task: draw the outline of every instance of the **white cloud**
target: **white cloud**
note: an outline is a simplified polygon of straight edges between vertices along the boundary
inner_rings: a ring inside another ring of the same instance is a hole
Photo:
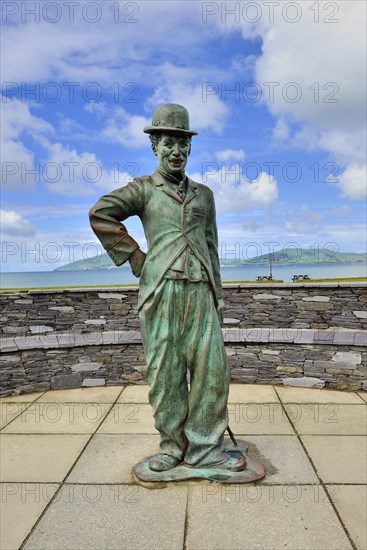
[[[224,162],[231,160],[234,161],[240,161],[245,159],[245,153],[243,149],[235,150],[229,149],[225,149],[227,150],[223,150],[215,152],[215,155],[218,160]]]
[[[130,174],[126,172],[121,172],[112,168],[108,170],[104,169],[101,162],[94,153],[86,152],[79,153],[74,149],[68,147],[64,147],[61,143],[51,143],[45,138],[40,141],[48,153],[48,157],[43,169],[43,179],[52,192],[67,196],[92,196],[98,191],[110,192],[116,188],[127,184],[132,178]]]
[[[36,230],[32,224],[27,220],[21,217],[16,211],[10,211],[0,210],[0,220],[1,230],[2,236],[17,237],[31,237],[36,234]]]
[[[364,170],[366,165],[365,146],[366,108],[366,65],[365,61],[366,41],[366,2],[343,0],[336,3],[321,1],[316,3],[307,0],[285,9],[286,4],[281,3],[274,7],[274,19],[271,23],[269,7],[261,9],[261,17],[257,23],[249,23],[244,16],[236,23],[233,16],[223,19],[219,9],[216,15],[217,28],[221,33],[241,32],[245,39],[260,37],[262,41],[262,53],[254,63],[254,78],[263,91],[262,102],[276,118],[273,139],[286,145],[330,152],[330,160],[345,166],[345,176],[339,179],[343,196],[353,199],[361,199],[361,174],[357,168]],[[300,19],[292,24],[286,18],[296,18],[296,9]],[[292,124],[302,129],[292,132]],[[316,23],[316,12],[320,19]],[[354,184],[349,176],[355,177]]]
[[[229,114],[229,108],[222,102],[221,102],[217,95],[209,95],[203,99],[203,86],[184,82],[179,82],[172,80],[165,85],[157,88],[152,96],[148,99],[147,104],[153,109],[163,103],[176,103],[184,105],[187,109],[190,115],[190,125],[192,130],[200,130],[209,129],[215,133],[220,134],[222,131],[226,120]]]
[[[51,191],[62,195],[89,196],[100,190],[107,192],[125,184],[132,179],[129,173],[116,167],[106,170],[95,154],[87,151],[79,153],[75,149],[65,146],[60,143],[52,143],[48,136],[55,133],[53,126],[47,122],[31,113],[31,107],[17,99],[8,99],[3,105],[3,114],[1,122],[2,182],[4,186],[12,191],[21,190],[33,186],[37,183],[46,184]],[[146,147],[146,137],[141,130],[141,124],[146,120],[142,117],[130,117],[126,114],[126,129],[122,131],[122,140],[135,144],[139,141],[138,128],[142,137],[142,142]],[[33,141],[32,147],[36,144],[42,147],[47,156],[44,162],[35,163],[34,154],[24,143],[25,139]],[[112,119],[107,119],[112,133]],[[118,133],[116,128],[116,141],[118,138]]]
[[[214,193],[217,213],[220,214],[250,211],[256,209],[269,209],[277,202],[278,196],[278,189],[276,180],[265,172],[261,172],[256,180],[248,181],[241,176],[239,169],[239,164],[228,167],[221,165],[219,170],[207,172],[204,174],[190,174],[193,180],[198,181],[202,181],[211,188]]]
[[[304,3],[303,16],[297,23],[291,24],[280,17],[276,18],[274,23],[259,29],[263,40],[263,54],[258,60],[256,67],[257,82],[262,84],[266,82],[274,83],[274,100],[270,102],[268,93],[265,99],[270,111],[277,116],[287,115],[292,116],[295,121],[311,124],[322,130],[339,129],[346,130],[362,126],[361,114],[365,109],[364,99],[365,81],[363,77],[365,70],[365,6],[360,2],[340,1],[339,5],[338,23],[315,23],[309,3]],[[302,96],[299,101],[292,101],[292,97],[296,92],[296,87]],[[325,2],[320,2],[320,12],[325,11]]]
[[[318,212],[312,211],[308,205],[301,205],[300,209],[295,212],[294,211],[289,213],[290,219],[286,221],[285,226],[287,231],[290,236],[306,235],[310,234],[314,235],[317,234],[319,235],[324,233],[321,222],[322,222],[324,217],[322,213]]]
[[[7,188],[13,190],[21,190],[26,187],[32,186],[36,183],[37,177],[30,172],[35,169],[34,160],[34,153],[25,145],[23,140],[30,137],[31,139],[36,140],[42,135],[53,132],[53,127],[47,122],[31,113],[29,105],[17,99],[6,99],[2,105],[1,130],[1,141],[0,145],[1,149],[2,165],[2,185]]]
[[[248,219],[243,225],[243,228],[247,231],[254,232],[260,230],[258,229],[262,229],[262,225],[261,225],[256,221],[252,219]]]
[[[337,186],[342,192],[342,197],[349,198],[353,200],[364,200],[367,195],[367,188],[366,169],[364,166],[363,168],[355,165],[350,165],[343,173],[336,178],[338,180],[335,182],[331,181],[331,184]]]
[[[107,118],[104,128],[101,132],[101,136],[114,143],[120,144],[129,149],[135,149],[145,147],[147,146],[147,135],[143,133],[143,127],[151,123],[150,119],[144,117],[139,115],[131,115],[120,107],[116,107],[113,111]]]
[[[272,136],[275,141],[278,142],[283,142],[287,140],[290,134],[289,127],[287,123],[284,119],[278,119],[275,126],[273,130]]]
[[[115,82],[127,82],[148,77],[146,70],[146,58],[154,56],[158,63],[161,58],[166,59],[173,54],[182,60],[192,58],[192,51],[202,43],[203,36],[209,36],[210,30],[209,25],[201,25],[201,3],[192,3],[189,10],[186,1],[165,2],[155,1],[153,2],[141,2],[121,3],[95,2],[101,11],[100,16],[95,23],[89,22],[94,16],[93,7],[86,11],[85,3],[80,2],[73,8],[68,7],[66,2],[59,2],[62,16],[59,22],[47,23],[47,12],[40,1],[40,16],[38,22],[30,15],[21,17],[27,3],[21,3],[17,15],[8,18],[10,24],[3,27],[3,47],[7,49],[7,60],[2,69],[2,77],[4,82],[33,82],[51,80],[83,83],[94,81],[109,85]],[[74,9],[74,17],[69,16],[70,9]],[[197,32],[200,24],[201,33]],[[49,18],[53,16],[50,9]],[[47,35],[47,42],[43,40]]]

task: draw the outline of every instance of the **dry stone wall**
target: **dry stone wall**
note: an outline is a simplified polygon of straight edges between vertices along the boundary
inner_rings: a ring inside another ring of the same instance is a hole
[[[367,389],[366,344],[366,286],[362,284],[319,285],[284,284],[271,286],[257,285],[232,285],[224,288],[226,315],[223,330],[227,354],[233,381],[244,383],[264,383],[345,389]],[[0,396],[16,393],[73,387],[143,383],[146,369],[144,354],[140,338],[137,305],[137,288],[120,290],[90,289],[55,291],[8,292],[0,295],[1,322]]]

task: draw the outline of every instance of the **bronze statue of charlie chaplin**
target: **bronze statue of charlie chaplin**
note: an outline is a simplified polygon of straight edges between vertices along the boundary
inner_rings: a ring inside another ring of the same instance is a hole
[[[193,181],[185,175],[185,169],[191,146],[191,138],[198,133],[189,129],[189,115],[185,108],[177,104],[166,104],[157,108],[153,114],[152,125],[145,127],[143,131],[149,135],[153,152],[158,157],[158,167],[152,175],[135,178],[133,182],[102,197],[90,211],[90,222],[93,230],[116,265],[120,265],[129,260],[133,272],[140,280],[138,308],[147,367],[147,381],[150,385],[149,400],[154,412],[155,426],[160,434],[160,453],[147,460],[150,472],[165,472],[181,466],[192,469],[211,469],[238,473],[246,468],[245,454],[228,453],[222,443],[228,424],[227,404],[230,376],[221,329],[223,310],[222,290],[219,266],[216,219],[213,193],[207,186]],[[134,215],[140,216],[149,247],[146,255],[121,222]],[[187,383],[187,368],[190,372],[190,389]]]

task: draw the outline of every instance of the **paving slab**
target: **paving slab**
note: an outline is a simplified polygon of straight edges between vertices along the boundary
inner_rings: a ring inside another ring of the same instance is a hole
[[[118,403],[120,404],[115,404],[100,427],[98,433],[136,434],[156,434],[157,430],[155,429],[153,415],[151,406],[147,404],[125,403]]]
[[[362,399],[366,402],[367,402],[367,392],[363,391],[365,392],[358,392],[358,394],[361,398]]]
[[[308,388],[290,387],[284,387],[278,386],[276,389],[280,399],[284,403],[327,403],[350,404],[362,404],[361,397],[354,392],[347,392],[319,389]]]
[[[231,403],[279,403],[279,400],[273,386],[265,385],[241,384],[231,384],[230,386],[228,402]]]
[[[102,421],[110,409],[112,405],[101,403],[72,403],[68,404],[62,403],[50,403],[44,402],[40,403],[36,402],[31,404],[23,413],[18,416],[8,425],[3,430],[4,433],[74,433],[78,434],[82,433],[89,434],[94,432]]]
[[[135,386],[127,386],[122,392],[117,402],[120,403],[149,403],[148,398],[149,389],[149,385],[137,385]]]
[[[324,483],[367,483],[366,459],[367,453],[367,442],[365,436],[319,436],[302,436],[301,438],[317,470],[318,474]]]
[[[20,402],[26,403],[31,402],[35,400],[40,397],[43,393],[44,392],[34,392],[32,393],[26,393],[15,396],[9,396],[0,398],[0,403],[9,402],[19,403]]]
[[[26,550],[63,550],[67,549],[90,550],[119,550],[123,549],[136,550],[182,550],[184,541],[185,515],[187,496],[187,487],[173,487],[152,491],[142,487],[127,485],[63,485],[60,498],[50,506],[25,545]],[[73,499],[69,498],[72,490]]]
[[[255,435],[240,438],[249,443],[248,454],[257,460],[265,467],[266,475],[262,483],[269,484],[308,484],[319,483],[313,468],[301,444],[296,436],[272,435],[263,436]]]
[[[294,550],[341,550],[351,549],[352,547],[321,485],[266,486],[261,484],[256,486],[222,485],[213,483],[191,488],[188,511],[188,522],[186,544],[187,550],[236,550],[263,550],[287,548]]]
[[[52,390],[44,393],[38,401],[43,402],[70,403],[114,403],[119,394],[122,390],[122,387],[116,386],[107,387],[79,388],[63,390]]]
[[[96,434],[91,441],[75,465],[67,479],[67,482],[76,483],[132,483],[134,480],[132,473],[133,467],[147,456],[151,456],[159,452],[159,435],[131,435],[109,434]]]
[[[131,483],[134,479],[132,475],[132,470],[135,465],[146,457],[157,453],[159,448],[159,436],[149,435],[128,435],[96,434],[91,441],[67,478],[67,482],[76,483]],[[249,443],[249,454],[263,464],[268,472],[264,482],[275,484],[304,483],[318,483],[317,477],[301,445],[295,436],[248,436],[245,441]]]
[[[0,508],[1,523],[0,540],[0,548],[4,550],[17,550],[20,546],[55,493],[58,488],[58,484],[18,483],[2,483],[0,486],[1,495]]]
[[[294,433],[293,429],[284,412],[280,404],[272,403],[231,403],[228,405],[229,419],[229,424],[234,434],[240,435],[253,434],[279,434],[290,435]]]
[[[0,466],[0,480],[11,482],[61,482],[71,468],[90,436],[86,435],[64,435],[54,434],[36,435],[0,434],[1,461]]]
[[[11,402],[2,402],[0,405],[0,430],[6,426],[13,420],[21,414],[29,405],[29,403],[25,403],[17,402],[13,403]]]
[[[295,428],[299,434],[314,434],[337,435],[366,435],[367,410],[365,405],[357,405],[331,404],[286,404],[285,408],[294,424]]]
[[[325,486],[330,495],[340,515],[342,520],[358,550],[365,550],[367,546],[367,486],[345,485],[335,485],[331,487]]]

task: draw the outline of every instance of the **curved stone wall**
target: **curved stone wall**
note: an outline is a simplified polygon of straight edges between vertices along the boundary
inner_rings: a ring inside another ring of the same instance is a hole
[[[226,314],[223,330],[233,382],[283,384],[344,389],[367,389],[366,344],[366,284],[304,284],[270,285],[229,285],[224,287]],[[85,386],[143,383],[146,368],[139,330],[137,307],[137,288],[120,290],[100,289],[89,289],[54,291],[7,292],[0,295],[2,313],[1,322],[0,396],[32,391]]]

